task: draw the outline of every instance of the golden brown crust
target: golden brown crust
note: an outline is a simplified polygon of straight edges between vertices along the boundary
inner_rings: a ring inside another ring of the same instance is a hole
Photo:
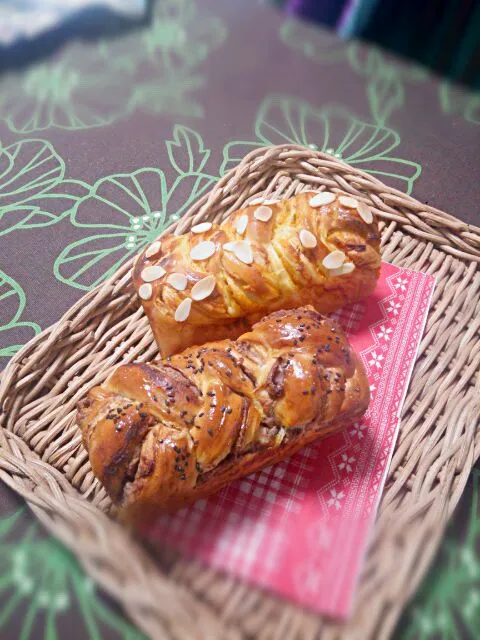
[[[201,233],[190,232],[180,236],[165,235],[155,244],[156,252],[150,246],[139,256],[133,272],[133,280],[137,291],[145,284],[141,274],[146,267],[161,266],[166,274],[149,283],[152,289],[142,303],[151,325],[162,356],[166,357],[188,346],[225,338],[236,338],[251,327],[253,323],[269,312],[311,304],[319,312],[328,313],[370,294],[375,287],[380,268],[379,235],[377,222],[366,223],[357,208],[344,206],[340,198],[325,206],[313,207],[309,204],[314,192],[305,192],[290,199],[267,205],[273,213],[267,222],[255,219],[255,213],[260,205],[251,205],[230,215],[221,225],[213,224],[211,228]],[[175,312],[182,301],[191,297],[193,285],[213,273],[216,287],[204,300],[194,301],[186,321],[175,321]],[[344,252],[348,264],[354,266],[353,272],[342,275],[324,266],[321,261],[335,250]],[[244,240],[252,248],[253,262],[247,265],[233,252],[225,249],[224,244]],[[215,248],[213,255],[203,260],[193,260],[189,252],[203,241],[212,242]],[[168,283],[168,277],[173,273],[183,274],[187,280],[187,287],[181,292]],[[300,239],[301,230],[310,231],[318,243],[315,248],[305,248]],[[242,234],[237,231],[238,222],[245,216],[249,219],[245,230]]]
[[[174,509],[218,490],[233,480],[286,457],[318,438],[340,429],[363,414],[369,403],[369,386],[364,369],[338,325],[310,308],[273,312],[236,341],[227,340],[187,349],[182,353],[155,364],[135,364],[119,367],[102,386],[92,389],[79,406],[78,421],[94,472],[120,510],[122,517],[129,521],[148,520],[156,514]]]

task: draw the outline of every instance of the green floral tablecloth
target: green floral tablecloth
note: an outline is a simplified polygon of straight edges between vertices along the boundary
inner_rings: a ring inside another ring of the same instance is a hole
[[[480,97],[431,77],[426,70],[393,59],[378,49],[340,41],[323,31],[285,18],[254,2],[199,0],[157,0],[150,25],[112,39],[66,45],[49,58],[0,78],[0,367],[26,342],[58,318],[81,294],[96,285],[149,242],[243,156],[259,146],[293,141],[327,151],[396,187],[471,222],[478,222],[478,153],[480,138]],[[46,638],[136,639],[142,637],[108,598],[98,590],[62,545],[44,534],[27,507],[2,484],[0,488],[0,637],[6,640]],[[434,565],[396,632],[399,638],[480,638],[480,569],[479,468],[474,472]]]

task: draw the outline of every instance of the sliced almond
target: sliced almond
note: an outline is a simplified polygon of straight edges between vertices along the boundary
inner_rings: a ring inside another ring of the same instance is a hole
[[[308,249],[315,248],[317,245],[317,240],[314,234],[306,229],[301,229],[299,233],[299,238],[301,243],[304,247]]]
[[[335,250],[327,255],[322,262],[323,266],[328,269],[336,269],[342,266],[346,258],[346,256],[343,252],[339,250]]]
[[[205,260],[211,257],[215,252],[215,244],[211,241],[203,241],[191,249],[190,254],[191,259],[195,261]]]
[[[143,269],[141,273],[141,277],[144,282],[151,282],[160,278],[164,276],[166,272],[164,268],[158,265],[154,266],[150,266]]]
[[[187,285],[187,278],[184,274],[175,272],[169,275],[167,279],[167,283],[177,290],[182,291],[186,289]]]
[[[244,214],[237,219],[236,224],[236,230],[239,235],[243,235],[245,232],[248,225],[248,221],[249,221],[248,215]]]
[[[346,196],[340,196],[339,199],[340,204],[348,208],[357,208],[358,206],[358,201],[354,198]]]
[[[373,214],[370,208],[366,204],[362,203],[358,203],[357,209],[360,216],[366,224],[371,224],[373,221]]]
[[[327,192],[321,192],[313,196],[309,201],[309,205],[312,207],[318,207],[330,204],[335,201],[336,197],[335,193]]]
[[[174,318],[178,322],[184,322],[188,317],[190,313],[192,302],[191,298],[187,297],[179,304],[175,312]]]
[[[143,300],[148,300],[151,298],[153,291],[152,285],[148,283],[144,283],[139,287],[138,292],[139,297]]]
[[[274,199],[268,199],[263,201],[263,204],[266,205],[276,204],[276,203],[280,202],[280,199],[272,198]]]
[[[267,222],[271,219],[272,215],[272,210],[269,206],[262,205],[256,209],[254,213],[254,217],[255,219],[263,222]]]
[[[248,242],[244,241],[238,241],[234,250],[235,255],[238,259],[246,264],[253,264],[253,252],[251,246]]]
[[[248,203],[248,206],[257,204],[261,204],[264,202],[264,198],[262,197],[258,197]]]
[[[161,243],[159,241],[155,241],[148,247],[145,253],[145,257],[149,258],[157,254],[159,251],[161,247]]]
[[[335,276],[340,276],[348,274],[353,272],[356,266],[352,263],[347,263],[342,265],[338,268],[330,270],[330,275]]]
[[[193,300],[198,301],[202,300],[210,296],[214,289],[216,284],[215,278],[212,274],[204,278],[195,284],[192,288],[191,292],[191,296]]]
[[[198,234],[203,233],[209,231],[212,227],[212,223],[210,222],[204,222],[193,226],[191,229],[192,233]]]
[[[250,244],[246,241],[236,241],[234,242],[230,242],[223,245],[224,250],[231,252],[233,252],[238,259],[246,264],[253,264],[253,252]]]

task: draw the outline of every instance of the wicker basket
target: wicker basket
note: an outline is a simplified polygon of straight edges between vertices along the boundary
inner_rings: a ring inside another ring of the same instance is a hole
[[[202,220],[221,220],[255,194],[273,193],[287,197],[308,187],[345,191],[370,204],[381,218],[383,258],[394,263],[435,274],[437,282],[433,303],[403,412],[400,434],[379,512],[378,520],[359,588],[354,617],[343,626],[296,608],[249,586],[171,554],[154,562],[128,532],[107,515],[110,501],[93,476],[74,421],[76,403],[90,387],[103,381],[114,366],[137,359],[150,360],[156,351],[147,321],[132,294],[129,261],[108,281],[80,299],[59,322],[32,340],[13,358],[1,377],[0,394],[0,478],[25,498],[41,522],[76,554],[82,565],[107,592],[119,600],[137,625],[152,638],[288,638],[386,638],[392,631],[402,609],[423,576],[480,450],[480,435],[476,430],[479,415],[480,315],[480,230],[425,205],[328,155],[292,144],[256,150],[219,181],[213,191],[196,203],[174,227],[180,233]]]

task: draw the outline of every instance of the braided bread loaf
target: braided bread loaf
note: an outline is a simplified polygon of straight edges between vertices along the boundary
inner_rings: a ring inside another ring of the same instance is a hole
[[[151,325],[162,356],[166,357],[188,346],[211,340],[237,337],[265,314],[277,310],[312,304],[318,312],[328,313],[368,295],[373,291],[379,274],[380,262],[378,226],[369,207],[350,197],[326,193],[306,192],[287,200],[251,205],[230,215],[221,225],[202,223],[193,227],[189,233],[179,236],[167,235],[154,242],[140,256],[133,271],[133,280]]]
[[[363,414],[369,403],[369,384],[363,368],[337,323],[321,316],[310,307],[272,313],[235,341],[228,340],[188,349],[181,354],[153,364],[133,364],[119,367],[102,386],[92,389],[79,406],[78,421],[93,470],[127,521],[148,520],[159,512],[171,510],[218,490],[233,480],[287,457],[314,440],[341,429]]]

